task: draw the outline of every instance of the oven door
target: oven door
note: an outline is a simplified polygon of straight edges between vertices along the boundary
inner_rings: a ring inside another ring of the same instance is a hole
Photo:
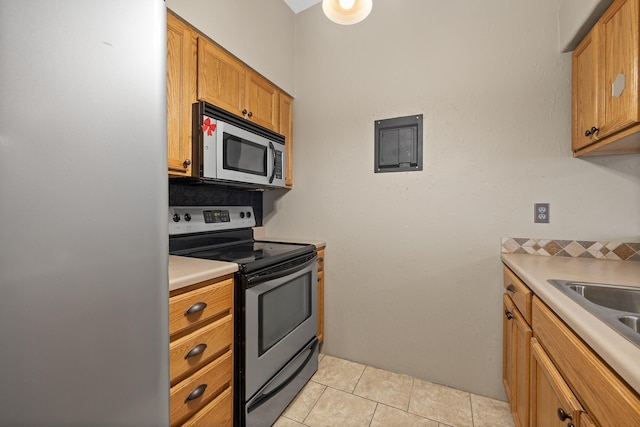
[[[247,287],[245,291],[245,387],[244,396],[246,402],[296,356],[317,334],[317,255],[308,255],[301,265],[290,267],[282,271],[264,272],[247,277]]]

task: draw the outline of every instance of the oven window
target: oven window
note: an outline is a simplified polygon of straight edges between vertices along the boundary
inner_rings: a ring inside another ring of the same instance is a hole
[[[259,312],[259,356],[263,354],[307,319],[311,317],[312,309],[312,298],[311,273],[310,272],[258,296]]]
[[[224,169],[238,171],[267,177],[267,153],[268,147],[248,141],[227,133],[223,133],[223,145]]]

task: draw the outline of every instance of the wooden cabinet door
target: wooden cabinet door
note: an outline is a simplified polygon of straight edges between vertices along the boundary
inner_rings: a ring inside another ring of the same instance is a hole
[[[245,101],[246,67],[241,62],[218,46],[203,37],[198,37],[198,70],[197,74],[198,86],[198,99],[215,105],[241,117]]]
[[[532,333],[531,329],[509,296],[506,293],[503,297],[503,308],[504,312],[503,323],[503,382],[507,396],[509,400],[515,423],[517,427],[529,427],[529,412],[530,352],[530,344]]]
[[[279,131],[279,115],[278,92],[277,88],[264,78],[258,74],[252,71],[248,71],[246,82],[246,106],[242,111],[245,117],[255,123],[272,130]]]
[[[293,178],[293,169],[292,165],[293,157],[293,115],[292,108],[293,98],[282,92],[280,92],[279,97],[279,128],[278,132],[285,136],[286,152],[286,156],[285,160],[286,164],[285,173],[285,184],[287,188],[292,188]]]
[[[640,122],[640,112],[638,108],[639,86],[639,49],[640,39],[639,32],[639,0],[617,0],[605,13],[599,22],[600,42],[601,55],[600,64],[601,83],[603,87],[599,114],[602,124],[600,128],[599,137],[603,137],[619,131]]]
[[[511,412],[514,412],[515,399],[514,398],[514,382],[515,378],[514,363],[514,325],[513,314],[515,307],[509,296],[505,293],[503,296],[503,371],[502,378],[505,391],[508,400],[511,406]]]
[[[590,144],[596,140],[598,133],[593,134],[591,129],[599,126],[597,115],[598,98],[597,94],[598,88],[598,53],[597,28],[594,28],[583,40],[575,50],[572,56],[572,149],[575,151]]]
[[[534,337],[531,341],[531,427],[565,427],[572,422],[575,427],[580,427],[580,416],[584,412],[580,404],[542,347]]]
[[[191,175],[192,159],[192,142],[191,137],[192,129],[191,118],[192,104],[196,101],[197,35],[192,29],[169,11],[167,15],[167,133],[168,155],[168,167],[170,175]]]
[[[514,375],[515,387],[513,393],[515,394],[514,399],[515,403],[514,408],[514,420],[517,427],[529,427],[530,379],[530,348],[532,335],[532,331],[519,311],[515,310],[513,314],[514,318],[514,336],[513,340],[514,350]]]

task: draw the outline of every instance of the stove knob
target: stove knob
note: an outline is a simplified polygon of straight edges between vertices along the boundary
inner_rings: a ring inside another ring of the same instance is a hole
[[[174,214],[172,218],[174,222],[178,222],[180,221],[180,217],[177,213],[175,214]]]
[[[247,218],[251,218],[251,213],[249,210],[246,214]]]
[[[191,215],[188,213],[187,212],[184,216],[185,221],[189,222],[191,219]]]
[[[240,212],[239,217],[240,215],[241,220],[242,219],[245,217],[245,213],[244,212]]]

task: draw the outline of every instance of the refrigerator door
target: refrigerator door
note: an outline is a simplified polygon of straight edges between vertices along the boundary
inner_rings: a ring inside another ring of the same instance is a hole
[[[167,238],[166,69],[166,10],[163,0],[40,0],[0,0],[0,426],[169,426]]]

